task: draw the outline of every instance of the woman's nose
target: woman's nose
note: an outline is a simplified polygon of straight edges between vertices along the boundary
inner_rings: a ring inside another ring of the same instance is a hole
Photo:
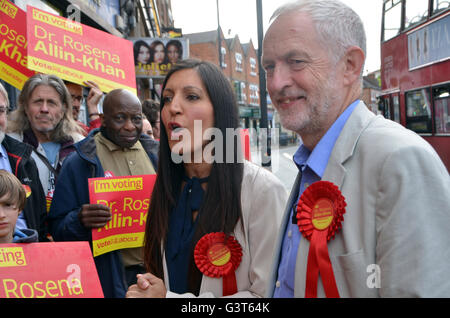
[[[174,96],[171,101],[167,106],[168,106],[168,109],[171,114],[177,114],[181,113],[182,109],[182,107],[180,99],[178,96]]]

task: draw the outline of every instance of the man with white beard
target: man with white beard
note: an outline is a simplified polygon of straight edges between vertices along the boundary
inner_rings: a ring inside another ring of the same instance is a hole
[[[350,7],[337,0],[298,0],[283,5],[275,11],[262,46],[262,65],[266,72],[267,90],[285,128],[301,135],[302,143],[293,157],[298,173],[283,218],[266,296],[283,297],[450,297],[450,281],[448,271],[450,237],[448,233],[450,221],[450,178],[445,166],[432,146],[415,133],[396,123],[379,116],[375,116],[360,99],[362,92],[362,74],[366,53],[366,39],[362,20]]]
[[[32,147],[29,145],[16,140],[6,135],[5,134],[7,123],[7,115],[9,104],[8,96],[6,91],[0,82],[0,168],[14,174],[26,188],[27,196],[27,202],[25,208],[20,214],[15,227],[20,230],[28,228],[37,230],[39,234],[39,241],[45,241],[47,232],[45,226],[46,208],[45,196],[39,178],[38,170],[34,161],[31,157]]]

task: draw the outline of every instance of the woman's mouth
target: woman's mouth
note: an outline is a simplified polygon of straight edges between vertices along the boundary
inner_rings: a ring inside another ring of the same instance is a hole
[[[170,139],[175,140],[179,140],[179,138],[182,134],[182,132],[184,128],[179,124],[175,122],[169,122],[168,124],[169,134]]]
[[[168,125],[169,130],[175,130],[179,128],[182,128],[181,125],[176,122],[169,122]]]

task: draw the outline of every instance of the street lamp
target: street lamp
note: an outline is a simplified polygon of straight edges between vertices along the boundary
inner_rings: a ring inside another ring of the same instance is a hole
[[[216,0],[217,16],[217,21],[218,25],[217,29],[218,37],[218,54],[219,64],[219,68],[222,68],[222,61],[221,44],[220,28],[219,11],[219,0]]]
[[[262,52],[263,32],[262,4],[262,0],[256,0],[257,14],[257,22],[258,44],[259,77],[260,97],[261,118],[260,122],[261,143],[261,162],[263,167],[271,167],[271,143],[270,132],[268,127],[267,101],[265,72],[261,63]]]

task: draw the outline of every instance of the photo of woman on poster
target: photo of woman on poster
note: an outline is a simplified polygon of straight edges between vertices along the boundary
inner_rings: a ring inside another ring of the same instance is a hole
[[[153,54],[151,60],[151,62],[158,63],[156,64],[161,64],[165,62],[166,58],[166,50],[164,44],[164,43],[159,40],[156,40],[151,43],[150,47]]]
[[[181,60],[182,60],[183,52],[183,48],[181,42],[177,40],[170,40],[166,45],[167,54],[168,58],[168,62],[172,64],[172,65],[175,64]]]
[[[167,65],[167,60],[166,47],[165,47],[163,42],[159,40],[155,40],[150,44],[151,54],[150,63],[152,64],[153,74],[154,75],[164,75],[168,72]]]
[[[134,53],[134,57],[135,65],[144,64],[144,65],[149,63],[151,55],[151,49],[149,45],[144,41],[140,40],[136,42],[135,41],[133,49]]]
[[[163,78],[173,66],[184,59],[188,58],[189,51],[184,38],[130,38],[134,44],[134,53],[135,73],[137,78]]]

